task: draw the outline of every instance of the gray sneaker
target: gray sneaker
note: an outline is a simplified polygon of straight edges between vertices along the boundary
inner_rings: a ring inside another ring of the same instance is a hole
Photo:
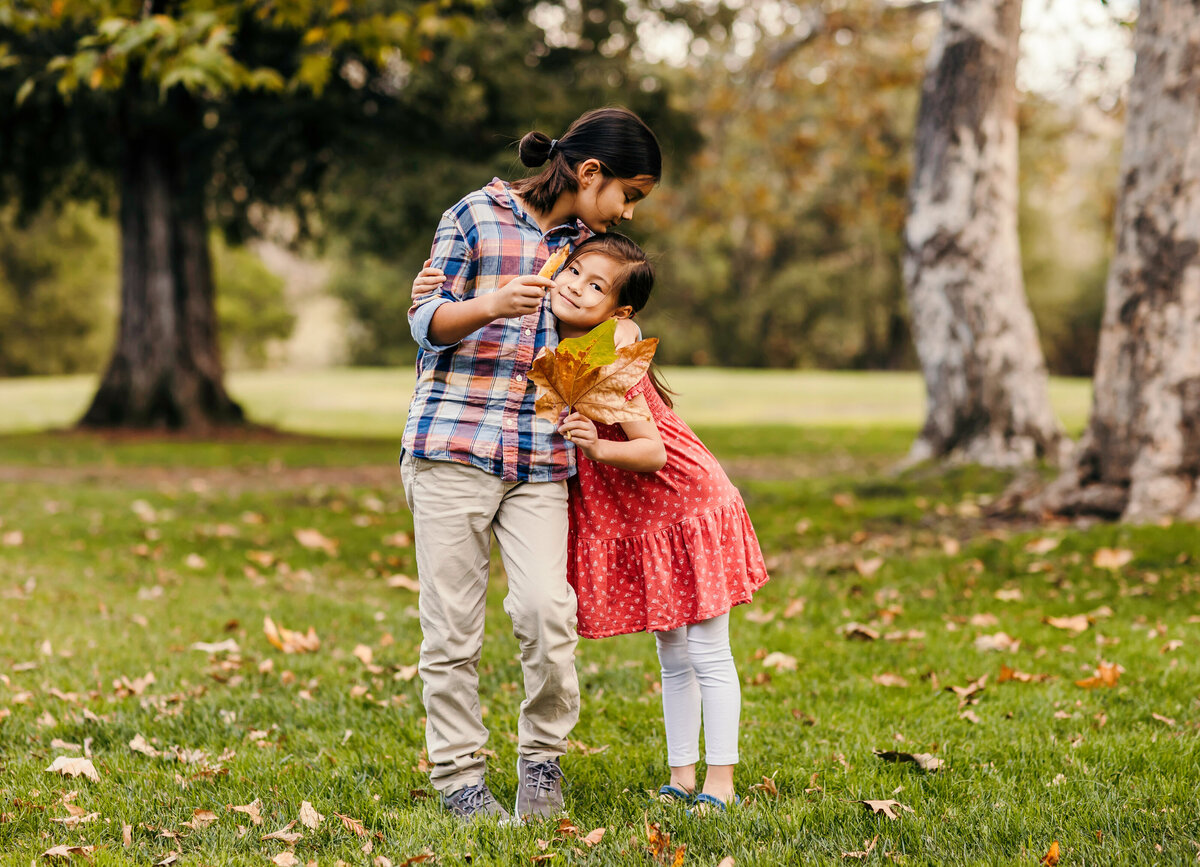
[[[537,762],[518,758],[518,784],[515,809],[516,814],[521,820],[528,816],[536,818],[548,818],[563,810],[564,802],[562,790],[563,773],[557,759]]]
[[[442,805],[457,817],[467,820],[483,817],[496,817],[503,821],[510,818],[509,814],[493,795],[484,781],[478,784],[461,788],[449,795],[442,795]]]

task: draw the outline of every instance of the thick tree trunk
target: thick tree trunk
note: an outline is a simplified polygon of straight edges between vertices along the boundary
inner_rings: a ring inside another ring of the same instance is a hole
[[[1116,249],[1110,267],[1094,382],[1093,413],[1073,467],[1032,504],[1037,508],[1070,513],[1085,512],[1140,522],[1175,516],[1200,520],[1200,174],[1200,6],[1193,0],[1142,0],[1135,39],[1136,63],[1130,88],[1116,225]]]
[[[120,182],[120,218],[122,258],[120,323],[114,354],[89,409],[80,422],[81,426],[186,429],[198,430],[243,422],[242,409],[226,394],[216,332],[213,284],[203,203],[204,187],[203,162],[181,158],[176,142],[159,134],[145,133],[126,141],[126,154]]]
[[[993,466],[1012,466],[1043,456],[1057,457],[1065,438],[1049,404],[1046,369],[1024,291],[1016,224],[1018,182],[1015,76],[1021,0],[944,0],[942,27],[929,59],[916,130],[916,158],[905,237],[904,273],[915,341],[927,388],[927,416],[909,456],[911,462],[946,456]]]

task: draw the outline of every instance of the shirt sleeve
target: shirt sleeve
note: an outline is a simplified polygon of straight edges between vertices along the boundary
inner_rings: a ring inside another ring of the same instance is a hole
[[[408,312],[411,333],[415,341],[426,351],[439,352],[452,348],[458,343],[442,345],[432,343],[428,335],[434,313],[443,304],[463,300],[476,275],[476,261],[473,248],[454,212],[446,211],[439,224],[431,253],[432,267],[441,269],[445,275],[445,281],[438,291],[423,296],[415,301]]]

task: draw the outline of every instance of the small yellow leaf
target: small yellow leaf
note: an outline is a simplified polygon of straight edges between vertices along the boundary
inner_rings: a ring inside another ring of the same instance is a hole
[[[1055,867],[1059,863],[1060,855],[1060,846],[1058,841],[1053,841],[1047,852],[1039,862],[1044,867]]]

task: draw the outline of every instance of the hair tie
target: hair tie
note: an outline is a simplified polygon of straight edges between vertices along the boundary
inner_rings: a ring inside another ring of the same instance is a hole
[[[548,158],[552,156],[558,144],[558,139],[554,139],[550,141],[550,146],[547,157]]]

